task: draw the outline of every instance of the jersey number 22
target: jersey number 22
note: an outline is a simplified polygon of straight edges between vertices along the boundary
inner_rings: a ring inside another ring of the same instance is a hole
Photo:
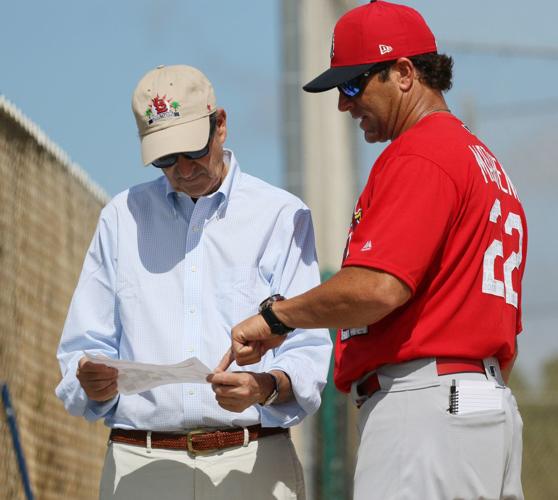
[[[520,216],[510,211],[504,223],[504,230],[507,235],[511,235],[514,229],[518,231],[519,235],[519,247],[517,252],[511,252],[509,256],[503,261],[503,271],[504,281],[495,278],[495,262],[497,257],[503,258],[504,249],[502,241],[495,238],[484,253],[483,269],[482,292],[485,293],[498,296],[505,298],[506,303],[513,305],[516,309],[518,306],[518,293],[513,289],[512,274],[515,269],[519,269],[522,259],[523,228]],[[500,200],[496,199],[491,209],[489,218],[490,222],[497,224],[498,219],[502,217]]]

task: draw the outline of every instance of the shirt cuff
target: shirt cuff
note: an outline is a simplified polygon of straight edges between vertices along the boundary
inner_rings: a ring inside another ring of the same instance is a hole
[[[69,365],[65,375],[55,390],[55,394],[63,403],[65,408],[71,416],[82,416],[90,421],[94,421],[106,416],[118,401],[119,395],[106,402],[98,402],[89,399],[75,375],[80,357],[76,357]]]

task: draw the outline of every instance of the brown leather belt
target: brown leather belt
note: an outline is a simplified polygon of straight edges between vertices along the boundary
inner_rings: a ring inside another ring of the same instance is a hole
[[[206,429],[197,429],[184,434],[180,434],[152,431],[149,436],[148,431],[138,430],[112,429],[109,440],[115,442],[138,446],[167,449],[186,450],[193,454],[203,454],[226,448],[240,446],[248,442],[254,441],[260,438],[283,433],[290,433],[287,428],[274,427],[266,428],[259,425],[247,426],[247,441],[244,428],[236,428],[214,430]]]
[[[475,360],[463,358],[441,357],[436,358],[437,371],[438,375],[446,375],[456,373],[472,372],[479,373],[485,373],[485,368],[482,360]],[[364,399],[356,407],[361,406],[365,399],[370,397],[381,388],[378,375],[375,371],[361,383],[357,387],[357,395]]]

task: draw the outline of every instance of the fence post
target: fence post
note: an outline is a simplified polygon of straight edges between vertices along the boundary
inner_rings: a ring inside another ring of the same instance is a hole
[[[8,386],[6,382],[2,382],[2,400],[6,416],[12,439],[14,450],[16,454],[18,465],[24,488],[27,500],[33,500],[33,495],[27,471],[25,459],[21,445],[14,411],[9,394]]]

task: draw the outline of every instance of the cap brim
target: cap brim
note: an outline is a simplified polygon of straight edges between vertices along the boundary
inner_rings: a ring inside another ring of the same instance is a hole
[[[375,64],[373,63],[367,63],[367,64],[348,66],[333,67],[327,70],[317,77],[302,87],[307,92],[314,93],[323,92],[334,88],[343,83],[356,77],[365,72]]]
[[[141,138],[141,146],[142,158],[144,165],[148,165],[158,158],[171,154],[181,152],[198,151],[204,148],[207,144],[209,136],[210,126],[210,120],[208,115],[197,120],[176,125],[159,130],[146,135]]]

